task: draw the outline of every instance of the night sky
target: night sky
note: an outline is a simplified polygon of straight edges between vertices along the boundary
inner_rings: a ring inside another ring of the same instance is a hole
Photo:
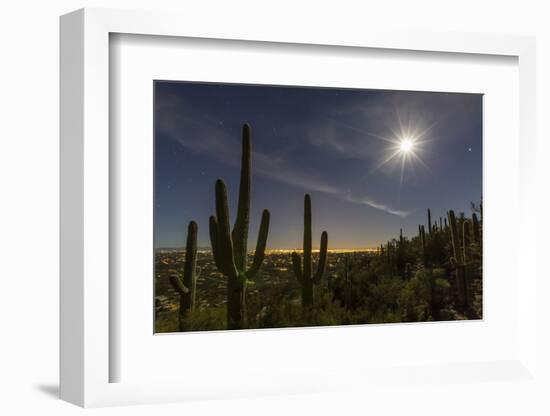
[[[254,248],[262,210],[266,208],[272,212],[267,249],[301,248],[303,228],[303,196],[310,192],[312,199],[314,247],[318,247],[321,231],[326,230],[329,235],[329,248],[355,248],[374,247],[398,235],[400,227],[407,236],[416,235],[419,223],[426,223],[426,209],[431,208],[433,218],[443,217],[448,209],[470,213],[470,201],[479,203],[482,193],[482,94],[468,94],[348,89],[332,89],[156,81],[155,89],[155,247],[184,247],[188,221],[195,220],[199,227],[199,247],[209,247],[208,218],[215,212],[214,185],[217,178],[223,178],[228,188],[231,218],[234,223],[238,193],[242,124],[249,123],[252,128],[252,191],[249,247]],[[399,152],[399,144],[407,137],[413,144],[411,152]]]

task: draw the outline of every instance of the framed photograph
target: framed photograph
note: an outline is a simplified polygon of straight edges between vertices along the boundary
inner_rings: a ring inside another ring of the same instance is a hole
[[[531,179],[534,171],[534,40],[530,38],[473,34],[384,33],[367,30],[360,35],[313,27],[307,34],[262,24],[235,35],[229,22],[206,26],[188,16],[107,10],[83,9],[61,17],[61,398],[83,407],[350,390],[379,389],[398,380],[401,387],[461,380],[470,383],[533,380],[536,370],[536,269],[530,245],[535,233],[524,214],[533,210]]]
[[[154,179],[155,303],[155,333],[175,332],[483,319],[482,227],[482,94],[277,86],[161,81],[154,81],[155,132]],[[256,220],[251,213],[262,213]],[[258,240],[249,242],[249,234]]]

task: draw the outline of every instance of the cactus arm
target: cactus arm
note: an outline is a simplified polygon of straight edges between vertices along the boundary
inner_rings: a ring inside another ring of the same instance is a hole
[[[213,256],[216,267],[218,270],[222,271],[222,267],[220,262],[219,241],[218,224],[215,216],[210,216],[209,223],[209,233]]]
[[[250,217],[250,199],[251,177],[251,132],[249,124],[244,124],[243,128],[243,132],[240,181],[237,215],[232,234],[232,239],[234,246],[234,252],[235,264],[238,270],[244,272],[247,266],[247,246],[248,232]]]
[[[293,252],[292,255],[292,259],[293,269],[299,283],[302,283],[303,280],[302,273],[301,257],[295,252]]]
[[[270,217],[270,213],[268,210],[264,210],[262,214],[261,224],[258,235],[257,243],[252,266],[246,273],[247,278],[253,278],[255,274],[259,271],[264,259],[267,240],[269,228]]]
[[[223,272],[230,278],[236,278],[238,273],[235,265],[233,253],[233,244],[231,236],[229,220],[229,215],[226,186],[222,179],[218,179],[216,183],[216,215],[218,223],[218,237],[219,259]]]
[[[325,230],[321,235],[320,251],[317,271],[313,279],[314,283],[318,283],[322,278],[324,273],[325,273],[327,261],[328,236]]]
[[[304,198],[304,223],[303,246],[303,255],[304,259],[303,270],[303,276],[306,280],[311,278],[312,262],[312,258],[311,254],[312,250],[312,225],[311,210],[311,198],[309,194],[306,194]]]
[[[187,294],[189,293],[189,289],[183,284],[177,273],[170,275],[170,281],[174,289],[178,294],[182,295]]]

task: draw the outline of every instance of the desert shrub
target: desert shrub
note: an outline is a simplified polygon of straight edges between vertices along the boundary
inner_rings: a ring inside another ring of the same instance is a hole
[[[217,307],[211,307],[200,310],[196,310],[190,313],[186,320],[186,327],[191,331],[202,331],[225,330],[227,322],[226,307],[224,306],[219,306]]]
[[[172,310],[165,311],[157,312],[155,320],[155,332],[158,333],[176,332],[179,330],[178,325],[178,315],[177,310]]]
[[[383,310],[383,312],[395,310],[397,306],[397,302],[403,286],[403,280],[398,277],[385,276],[380,279],[378,284],[373,284],[369,285],[368,294],[368,303],[369,309],[376,313]]]
[[[302,309],[297,299],[289,299],[284,302],[270,304],[263,307],[257,320],[257,327],[262,328],[273,328],[284,327],[301,326],[301,317]]]
[[[398,298],[398,305],[401,311],[402,321],[408,322],[415,321],[425,321],[429,319],[429,311],[432,298],[431,276],[430,272],[422,268],[415,273],[412,279],[405,284]]]

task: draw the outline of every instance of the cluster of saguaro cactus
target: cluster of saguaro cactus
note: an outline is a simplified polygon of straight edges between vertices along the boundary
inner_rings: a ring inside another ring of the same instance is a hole
[[[185,262],[183,268],[183,282],[180,277],[180,273],[175,269],[170,275],[170,280],[174,290],[178,293],[180,298],[179,311],[179,327],[180,331],[186,330],[186,321],[189,314],[194,308],[196,292],[196,282],[201,269],[196,266],[197,255],[197,235],[198,227],[195,221],[191,221],[188,226],[186,247],[185,258]]]
[[[319,283],[326,269],[327,259],[328,235],[324,230],[321,237],[319,258],[316,273],[312,274],[312,229],[311,206],[311,199],[309,194],[306,194],[304,200],[304,223],[303,246],[303,268],[301,258],[298,253],[294,252],[292,254],[293,269],[298,281],[302,288],[302,306],[307,308],[313,305],[313,285]]]
[[[217,269],[227,277],[227,329],[239,329],[246,328],[246,294],[247,284],[257,273],[263,263],[269,227],[270,214],[268,210],[264,210],[262,215],[258,238],[252,266],[248,269],[248,256],[247,245],[250,211],[251,163],[251,129],[247,123],[243,127],[242,150],[242,158],[239,195],[236,221],[231,232],[227,193],[224,181],[218,178],[215,187],[216,215],[210,217],[210,237],[214,259]]]

